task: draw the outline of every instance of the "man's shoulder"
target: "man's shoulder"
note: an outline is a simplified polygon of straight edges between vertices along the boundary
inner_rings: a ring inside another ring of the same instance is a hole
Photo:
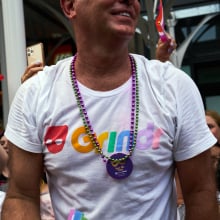
[[[22,84],[19,89],[19,93],[23,96],[37,96],[39,93],[40,95],[44,94],[44,97],[47,93],[49,95],[50,91],[54,88],[58,88],[57,83],[65,82],[68,80],[66,80],[69,76],[69,71],[71,63],[71,57],[70,57],[63,60],[57,62],[55,65],[45,66],[43,70],[39,72],[29,79]]]
[[[172,68],[170,69],[175,68],[172,63],[168,61],[164,62],[162,62],[158,60],[154,59],[150,59],[142,55],[136,54],[131,54],[134,58],[136,62],[136,65],[141,69],[145,69],[147,72],[152,71],[154,72],[157,71],[161,72],[162,69],[167,70],[165,69]]]
[[[57,62],[56,64],[48,66],[45,66],[44,69],[36,74],[36,78],[32,77],[33,79],[30,79],[30,84],[31,83],[36,84],[41,87],[45,85],[52,85],[52,84],[57,82],[58,81],[62,81],[64,76],[65,78],[69,72],[70,67],[71,63],[72,57],[70,57],[65,59],[64,59]],[[32,83],[31,81],[32,80]]]
[[[166,88],[173,88],[174,90],[178,89],[180,85],[186,86],[187,88],[192,87],[194,83],[192,79],[189,75],[179,68],[175,67],[171,62],[167,61],[166,62],[162,62],[158,60],[151,60],[141,55],[136,54],[132,54],[136,62],[137,70],[138,75],[141,82],[147,84],[145,83],[150,83],[153,88],[156,88],[161,89],[161,86],[166,86]]]
[[[68,57],[64,59],[57,61],[58,62],[54,65],[56,66],[67,65],[65,64],[70,63],[73,58],[72,56],[70,57]]]
[[[46,66],[44,67],[43,72],[47,72],[51,71],[56,72],[60,72],[64,71],[65,68],[70,66],[70,65],[72,58],[73,57],[69,57],[62,60],[59,60],[56,64],[48,66]]]
[[[131,54],[134,58],[136,62],[137,70],[145,75],[148,75],[148,77],[158,78],[165,77],[165,78],[170,76],[173,77],[177,74],[175,73],[182,73],[182,71],[174,66],[171,62],[167,61],[166,62],[162,62],[158,60],[153,59],[149,59],[146,57],[142,55],[135,54]]]

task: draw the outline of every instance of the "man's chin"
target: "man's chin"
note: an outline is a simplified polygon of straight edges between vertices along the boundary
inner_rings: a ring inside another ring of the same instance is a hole
[[[134,35],[135,31],[132,29],[133,30],[126,28],[121,28],[117,30],[117,35],[124,38],[129,39],[131,39]]]

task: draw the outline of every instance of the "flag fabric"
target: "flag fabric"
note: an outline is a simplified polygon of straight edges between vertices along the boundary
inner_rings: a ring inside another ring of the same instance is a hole
[[[163,5],[162,0],[160,0],[160,2],[158,8],[158,13],[157,17],[155,21],[156,27],[161,40],[164,42],[166,42],[168,39],[164,26],[165,26],[164,18]]]

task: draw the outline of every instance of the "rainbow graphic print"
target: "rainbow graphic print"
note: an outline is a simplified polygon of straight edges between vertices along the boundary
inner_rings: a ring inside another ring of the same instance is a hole
[[[69,220],[88,220],[84,215],[83,213],[77,210],[72,209],[69,214],[68,219]]]

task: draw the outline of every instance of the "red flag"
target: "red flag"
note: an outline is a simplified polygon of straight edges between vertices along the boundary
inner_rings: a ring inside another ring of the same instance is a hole
[[[0,74],[0,81],[4,79],[4,75]]]
[[[168,38],[166,34],[166,32],[164,28],[165,22],[164,23],[164,18],[163,7],[162,0],[160,0],[160,2],[158,8],[158,15],[155,22],[157,30],[161,40],[164,42],[165,42],[169,39]]]

